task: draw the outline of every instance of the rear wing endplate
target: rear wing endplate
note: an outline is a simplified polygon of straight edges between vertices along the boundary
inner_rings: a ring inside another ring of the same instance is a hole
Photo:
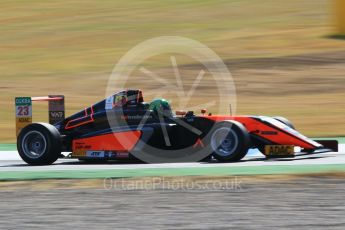
[[[37,101],[48,101],[48,115],[50,124],[54,124],[61,121],[65,119],[65,110],[64,95],[50,95],[43,97],[16,97],[15,100],[16,125],[16,135],[18,136],[22,128],[32,123],[32,102]]]

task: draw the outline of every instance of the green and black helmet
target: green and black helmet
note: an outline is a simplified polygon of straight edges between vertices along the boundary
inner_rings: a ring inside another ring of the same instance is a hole
[[[155,99],[150,103],[149,108],[151,110],[155,113],[163,114],[164,116],[169,117],[173,116],[173,113],[170,105],[168,101],[164,99]]]

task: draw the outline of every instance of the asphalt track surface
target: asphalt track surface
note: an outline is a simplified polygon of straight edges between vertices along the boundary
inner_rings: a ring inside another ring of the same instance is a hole
[[[48,188],[42,189],[0,190],[0,225],[2,229],[135,229],[275,229],[344,229],[345,223],[344,215],[345,211],[345,201],[344,197],[345,185],[345,179],[337,178],[326,178],[301,177],[288,180],[260,181],[242,182],[239,189],[209,189],[205,190],[191,189],[176,189],[128,190],[105,189],[101,187],[93,189],[55,189]],[[40,181],[35,181],[31,183],[40,183]]]
[[[176,163],[154,164],[143,164],[120,162],[114,162],[103,164],[92,164],[81,162],[75,159],[60,159],[55,164],[47,166],[29,166],[22,161],[16,151],[4,151],[0,152],[0,179],[19,179],[22,177],[26,179],[66,178],[91,178],[114,177],[156,176],[170,176],[197,175],[226,175],[259,174],[277,174],[286,172],[297,173],[328,172],[328,170],[339,171],[345,170],[345,145],[341,143],[339,152],[324,153],[300,156],[293,158],[267,159],[256,151],[254,150],[240,162],[232,163],[199,162],[197,163]]]

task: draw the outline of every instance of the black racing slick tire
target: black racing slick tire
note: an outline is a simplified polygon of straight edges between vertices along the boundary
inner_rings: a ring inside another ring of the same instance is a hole
[[[49,165],[55,162],[59,157],[61,153],[61,136],[58,130],[53,126],[49,124],[43,123],[33,123],[23,128],[18,136],[17,141],[17,147],[19,154],[24,161],[30,165]]]
[[[212,156],[220,162],[233,162],[240,161],[247,153],[250,146],[250,138],[248,132],[244,126],[240,123],[236,121],[225,121],[216,123],[209,134],[208,145],[212,152]]]
[[[283,117],[273,117],[274,119],[279,121],[286,125],[292,129],[296,130],[295,129],[295,128],[291,121],[290,121],[287,119]]]

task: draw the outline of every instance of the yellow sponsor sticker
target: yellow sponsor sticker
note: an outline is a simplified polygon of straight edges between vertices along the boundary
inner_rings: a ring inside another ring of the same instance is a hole
[[[72,153],[71,157],[74,158],[82,157],[86,157],[87,153],[87,151],[82,149],[78,149],[73,152]]]
[[[16,120],[16,135],[18,136],[21,130],[26,126],[32,123],[32,117],[17,117]]]
[[[292,145],[266,145],[265,148],[265,155],[268,156],[294,156],[294,146]]]

